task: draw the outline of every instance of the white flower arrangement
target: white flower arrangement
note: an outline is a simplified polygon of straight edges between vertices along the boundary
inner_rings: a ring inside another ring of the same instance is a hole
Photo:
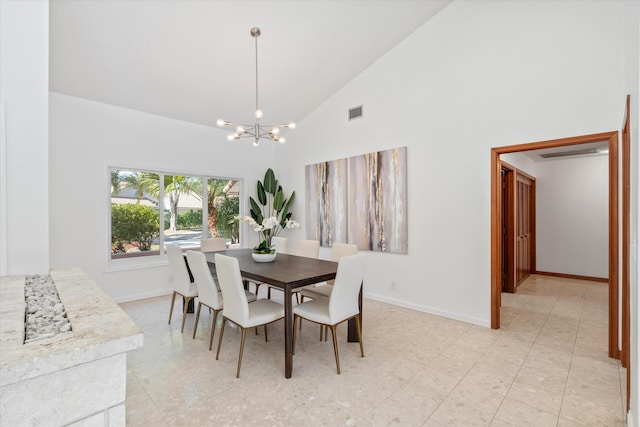
[[[257,246],[253,248],[253,253],[270,254],[276,253],[272,245],[272,238],[278,235],[285,228],[292,229],[299,228],[300,224],[291,218],[293,214],[288,210],[295,196],[294,191],[288,199],[284,198],[282,187],[279,186],[272,169],[268,169],[265,175],[264,184],[258,180],[257,187],[257,194],[260,205],[251,197],[249,199],[251,207],[251,216],[236,216],[236,219],[246,223],[259,233],[261,242]]]

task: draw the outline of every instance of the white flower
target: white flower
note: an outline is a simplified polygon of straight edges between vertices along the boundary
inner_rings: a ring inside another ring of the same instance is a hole
[[[265,227],[262,225],[258,225],[254,226],[254,231],[259,232],[261,232],[265,230]]]
[[[262,226],[266,229],[272,230],[270,229],[272,229],[278,225],[278,223],[277,219],[273,216],[265,218],[262,222]]]
[[[286,228],[295,229],[300,228],[300,224],[294,220],[287,219],[286,222],[285,226]]]

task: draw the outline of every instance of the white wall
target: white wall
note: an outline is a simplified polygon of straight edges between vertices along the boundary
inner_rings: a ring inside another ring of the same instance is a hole
[[[640,182],[638,170],[640,163],[640,133],[639,129],[640,115],[640,2],[626,2],[624,25],[625,33],[625,92],[630,95],[631,151],[631,192],[630,233],[630,296],[631,325],[630,330],[631,339],[630,344],[631,353],[630,362],[632,368],[630,410],[627,423],[631,427],[640,426],[640,392],[639,388],[640,374],[639,331],[638,309],[640,301],[640,296],[638,292],[638,251],[640,212],[638,204],[638,196],[640,192]]]
[[[0,275],[47,273],[49,269],[48,188],[48,81],[49,3],[44,1],[21,2],[17,1],[0,1]]]
[[[110,244],[108,240],[110,199],[109,194],[110,183],[107,167],[116,166],[229,177],[246,180],[240,191],[255,192],[255,180],[263,178],[264,172],[273,162],[273,149],[271,144],[263,144],[255,149],[250,142],[230,142],[226,140],[226,133],[220,130],[72,97],[52,92],[50,96],[50,196],[51,268],[79,266],[117,302],[167,293],[172,289],[166,259],[151,257],[133,260],[143,265],[123,270],[114,265],[108,266]]]
[[[500,160],[505,162],[518,169],[530,175],[535,177],[537,173],[537,163],[525,154],[521,152],[517,152],[513,153],[508,153],[500,155]]]
[[[608,278],[608,155],[578,158],[568,158],[537,163],[536,186],[536,257],[538,271],[579,275],[603,278]]]
[[[298,198],[295,207],[296,216],[304,217],[304,165],[399,146],[408,146],[409,255],[369,253],[364,292],[370,297],[483,325],[490,324],[490,148],[613,130],[619,128],[623,105],[623,41],[621,23],[624,5],[620,2],[515,2],[455,1],[300,122],[284,147],[277,147],[276,170],[283,183],[294,183]],[[364,118],[347,122],[347,109],[364,104]]]

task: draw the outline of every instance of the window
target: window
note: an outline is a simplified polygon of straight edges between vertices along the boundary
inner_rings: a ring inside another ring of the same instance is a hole
[[[235,216],[239,214],[239,181],[221,178],[167,174],[161,172],[125,169],[109,168],[110,182],[111,217],[110,226],[111,248],[110,259],[117,259],[161,254],[160,248],[166,243],[175,244],[183,248],[196,248],[200,246],[200,240],[209,237],[225,237],[228,244],[239,243],[239,228]]]

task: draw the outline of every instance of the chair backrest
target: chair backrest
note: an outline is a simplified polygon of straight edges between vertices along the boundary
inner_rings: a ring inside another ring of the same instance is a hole
[[[288,238],[284,237],[276,237],[272,237],[272,239],[271,244],[275,247],[276,253],[287,253],[288,243]]]
[[[299,240],[298,243],[297,255],[299,256],[311,258],[318,258],[319,252],[319,240]]]
[[[247,298],[244,290],[238,262],[236,258],[227,256],[220,254],[215,254],[215,262],[218,280],[223,295],[224,305],[224,316],[243,327],[247,322],[249,317],[249,310]]]
[[[363,254],[342,257],[339,261],[338,269],[329,302],[329,316],[332,322],[338,322],[351,317],[359,312],[359,297],[360,287],[364,278],[366,256]]]
[[[226,239],[222,238],[209,238],[201,240],[201,252],[210,252],[223,250],[227,249],[226,243]]]
[[[182,294],[185,294],[189,292],[191,282],[187,268],[187,265],[180,247],[175,245],[168,244],[165,245],[173,277],[174,289]]]
[[[331,261],[338,262],[343,256],[347,256],[356,255],[358,249],[357,245],[353,244],[339,243],[335,243],[332,245],[331,256]]]
[[[187,260],[198,290],[198,297],[202,303],[212,308],[217,309],[222,306],[215,281],[211,273],[204,253],[189,250],[187,253]]]

